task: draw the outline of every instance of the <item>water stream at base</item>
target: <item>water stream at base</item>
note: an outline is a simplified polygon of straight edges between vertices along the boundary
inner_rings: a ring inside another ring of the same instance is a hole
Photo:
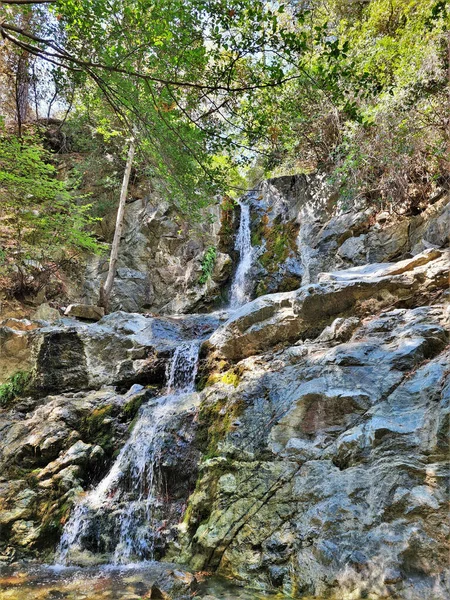
[[[235,248],[239,253],[240,258],[238,266],[236,270],[230,292],[230,308],[235,310],[250,300],[250,296],[248,287],[248,274],[252,266],[253,250],[251,243],[250,216],[250,209],[249,205],[239,202],[241,210],[240,218],[240,222],[235,244]]]
[[[64,529],[57,552],[56,559],[59,564],[67,564],[73,554],[84,550],[85,539],[89,539],[90,545],[100,547],[102,543],[103,518],[110,512],[117,541],[112,556],[114,564],[125,563],[135,559],[144,560],[153,559],[153,534],[151,527],[153,509],[156,501],[155,492],[158,458],[161,450],[163,439],[162,433],[175,408],[185,395],[193,392],[198,363],[200,341],[181,342],[173,355],[167,375],[167,395],[160,398],[157,405],[144,406],[128,440],[122,449],[109,472],[75,507]]]

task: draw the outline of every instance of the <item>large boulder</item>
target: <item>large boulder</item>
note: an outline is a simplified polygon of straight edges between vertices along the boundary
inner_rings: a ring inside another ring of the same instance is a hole
[[[158,197],[149,197],[144,200],[132,202],[126,205],[125,220],[116,275],[111,295],[110,308],[114,311],[121,310],[129,312],[144,311],[174,313],[173,306],[181,313],[191,312],[216,304],[221,299],[218,285],[201,286],[198,282],[202,272],[201,265],[206,249],[210,246],[218,247],[219,213],[218,207],[211,207],[202,224],[184,224],[174,208]],[[106,278],[109,263],[105,257],[94,257],[88,262],[82,296],[83,302],[96,304],[100,285]],[[213,273],[212,283],[216,275],[222,284],[228,278],[231,269],[221,269]]]
[[[68,306],[64,312],[65,316],[87,320],[98,321],[105,315],[105,311],[103,307],[92,305],[76,303]]]
[[[18,371],[29,371],[32,376],[30,391],[39,395],[74,390],[98,388],[103,385],[118,384],[124,386],[139,383],[161,385],[165,383],[167,362],[181,341],[207,337],[225,318],[224,314],[171,317],[155,317],[118,311],[108,315],[93,323],[67,318],[63,318],[55,324],[10,320],[0,327],[0,383]],[[12,329],[11,324],[18,328]]]

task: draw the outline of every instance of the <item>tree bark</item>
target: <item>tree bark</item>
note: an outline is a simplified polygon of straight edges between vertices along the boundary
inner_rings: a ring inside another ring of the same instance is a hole
[[[123,179],[117,215],[114,237],[112,244],[109,264],[109,268],[106,280],[100,287],[100,291],[99,306],[104,307],[106,313],[108,311],[110,296],[115,277],[119,250],[120,241],[122,233],[126,201],[129,181],[135,149],[135,140],[133,137],[130,142],[129,150]]]

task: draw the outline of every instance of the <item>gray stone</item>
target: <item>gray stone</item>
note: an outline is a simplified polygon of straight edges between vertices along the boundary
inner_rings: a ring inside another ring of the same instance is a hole
[[[365,259],[365,244],[366,236],[362,234],[361,236],[348,238],[338,249],[337,252],[339,256],[355,264],[361,264]]]
[[[213,280],[218,283],[222,283],[226,282],[229,278],[231,274],[232,268],[232,261],[231,257],[227,254],[223,253],[218,253],[216,257],[214,268],[212,275]]]
[[[189,520],[181,530],[181,560],[190,561],[199,569],[212,569],[255,585],[270,585],[290,594],[301,592],[321,597],[332,590],[346,598],[388,596],[394,588],[399,598],[445,598],[448,594],[445,584],[448,527],[445,504],[448,497],[447,468],[448,436],[443,436],[444,422],[448,424],[450,397],[448,375],[448,314],[443,305],[389,310],[378,315],[351,321],[351,338],[339,343],[334,336],[346,319],[336,320],[327,334],[293,348],[308,349],[292,362],[292,347],[242,360],[239,364],[241,378],[237,390],[227,393],[218,385],[207,389],[199,415],[209,415],[207,407],[218,403],[226,408],[206,424],[212,433],[226,414],[235,414],[232,407],[239,406],[239,438],[231,425],[215,449],[216,457],[203,463],[199,481],[188,508]],[[387,266],[340,273],[344,282],[356,276],[382,278],[410,273],[405,262]],[[422,255],[411,267],[426,272],[439,257],[427,261]],[[427,276],[420,277],[425,291]],[[274,312],[285,310],[281,305]]]
[[[33,320],[40,320],[49,322],[53,322],[57,321],[62,318],[60,312],[56,309],[51,307],[46,303],[40,305],[33,315]]]
[[[450,264],[448,251],[429,250],[413,258],[397,263],[373,264],[322,275],[318,284],[305,286],[296,291],[263,296],[247,304],[240,309],[221,327],[211,336],[208,345],[216,354],[232,360],[236,360],[261,352],[278,343],[292,342],[301,337],[302,339],[319,334],[318,328],[322,329],[337,316],[352,310],[357,313],[359,305],[362,309],[365,301],[375,302],[379,308],[418,293],[421,288],[443,288],[447,286]]]
[[[166,306],[165,313],[174,312],[170,307],[175,306],[180,313],[193,312],[198,309],[210,306],[216,302],[220,295],[220,290],[217,285],[198,286],[202,256],[207,247],[212,246],[218,247],[219,213],[217,207],[211,207],[205,217],[205,222],[200,225],[180,226],[179,217],[173,207],[156,195],[143,201],[136,201],[126,205],[125,220],[117,273],[111,295],[111,309],[132,312],[140,312],[146,310],[160,313]],[[87,266],[83,292],[83,301],[96,304],[101,283],[106,277],[107,259],[95,257],[90,260]],[[218,263],[225,261],[220,272],[216,273],[222,284],[231,272],[231,265],[226,265],[225,257],[221,257],[219,252]]]
[[[69,317],[73,317],[88,320],[98,321],[104,316],[105,312],[103,307],[93,305],[79,304],[70,304],[66,309],[64,314]]]

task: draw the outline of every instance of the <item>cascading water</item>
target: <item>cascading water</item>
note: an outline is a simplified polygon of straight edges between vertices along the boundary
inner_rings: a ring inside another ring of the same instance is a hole
[[[230,297],[230,308],[234,309],[238,308],[250,300],[248,285],[248,273],[252,265],[253,251],[251,243],[250,216],[250,209],[249,205],[239,202],[241,210],[239,229],[236,239],[235,248],[239,253],[240,259],[235,274],[231,288]]]
[[[64,528],[57,553],[57,562],[65,564],[87,548],[96,553],[105,553],[112,557],[112,562],[118,564],[136,560],[148,560],[154,557],[154,534],[152,526],[152,512],[158,501],[155,494],[158,474],[157,467],[164,437],[164,428],[182,397],[194,391],[194,383],[197,371],[200,341],[180,343],[174,354],[167,375],[167,395],[160,398],[157,406],[144,406],[129,439],[121,451],[107,476],[77,504]]]

